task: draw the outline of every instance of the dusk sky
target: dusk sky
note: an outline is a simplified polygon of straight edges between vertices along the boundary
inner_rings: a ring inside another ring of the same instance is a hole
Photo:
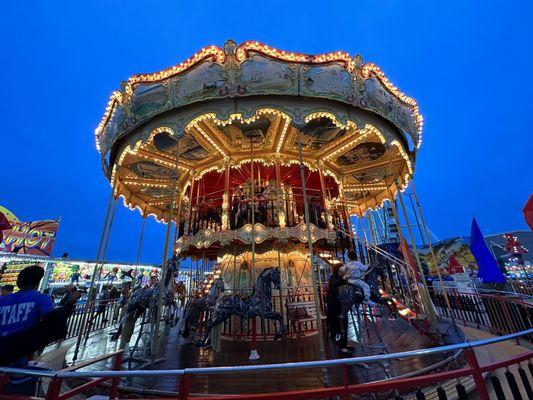
[[[379,65],[395,85],[418,101],[425,120],[422,145],[416,163],[415,182],[430,229],[440,238],[469,234],[471,219],[475,216],[485,234],[527,229],[521,210],[533,189],[532,134],[533,50],[533,3],[529,1],[476,2],[454,1],[439,2],[417,1],[226,1],[94,1],[6,2],[2,7],[0,71],[3,83],[0,93],[2,168],[0,203],[25,221],[63,217],[53,255],[69,252],[71,258],[95,259],[111,186],[102,173],[94,139],[94,129],[100,120],[111,92],[132,74],[156,71],[180,62],[204,46],[214,44],[222,46],[229,37],[236,41],[257,40],[283,50],[311,53],[343,50]],[[117,261],[135,261],[141,216],[119,205],[107,259]],[[151,218],[147,224],[142,262],[160,263],[165,227]]]

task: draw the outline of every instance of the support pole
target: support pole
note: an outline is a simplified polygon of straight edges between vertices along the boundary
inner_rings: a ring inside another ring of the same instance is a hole
[[[412,231],[404,202],[400,192],[395,179],[395,185],[398,197],[406,223],[408,233],[411,243],[415,257],[421,277],[422,288],[421,293],[421,297],[424,303],[424,307],[429,320],[432,326],[436,332],[439,332],[436,314],[430,298],[429,293],[427,288],[427,284],[418,250],[415,241],[414,236]]]
[[[160,322],[162,312],[164,292],[164,282],[167,270],[167,263],[169,243],[172,226],[172,222],[174,217],[175,199],[176,190],[178,178],[179,153],[180,141],[178,141],[176,153],[176,165],[175,174],[173,177],[173,184],[169,215],[165,237],[164,250],[163,248],[162,260],[161,275],[159,285],[158,301],[157,304],[155,325],[152,340],[152,356],[155,358],[157,354],[159,338]]]
[[[230,167],[230,163],[228,158],[225,168],[225,179],[223,199],[222,216],[222,230],[226,230],[231,229],[231,224],[230,220],[231,216],[231,204],[229,194]]]
[[[447,306],[450,311],[452,321],[454,321],[454,317],[452,312],[451,304],[446,290],[443,282],[442,277],[437,259],[431,242],[431,238],[429,234],[429,230],[426,224],[425,219],[415,188],[414,181],[411,181],[411,190],[413,195],[415,199],[415,202],[419,211],[420,219],[422,227],[423,226],[426,237],[432,258],[438,275],[439,283],[443,295],[444,295]]]
[[[139,264],[142,251],[142,247],[143,243],[144,231],[147,217],[143,216],[143,220],[141,228],[140,236],[139,240],[138,249],[136,260],[136,265],[138,266]]]
[[[256,282],[255,259],[255,246],[256,242],[255,233],[255,194],[254,171],[253,144],[253,140],[254,139],[250,138],[251,170],[251,222],[252,226],[251,233],[251,282],[252,286],[254,286]],[[256,360],[260,358],[257,349],[257,344],[256,340],[257,332],[256,321],[256,317],[253,317],[252,324],[252,335],[251,352],[249,356],[249,360]]]
[[[390,198],[390,202],[394,220],[398,228],[398,237],[400,241],[400,245],[403,250],[404,259],[410,250],[404,245],[407,243],[404,238],[400,223],[399,216],[395,203],[394,196],[388,184],[386,184],[388,193]],[[408,267],[406,270],[407,289],[412,301],[414,301],[414,298],[408,278],[410,278],[411,272],[412,274],[411,267],[407,259],[405,259],[405,262]],[[416,276],[411,277],[416,285]],[[418,310],[415,308],[416,317],[418,318]],[[420,297],[420,302],[423,302],[421,298]],[[397,277],[400,279],[400,276]],[[401,280],[400,285],[401,287]]]
[[[78,356],[80,345],[86,329],[87,317],[89,311],[90,301],[90,297],[94,289],[95,278],[104,246],[104,242],[107,235],[112,210],[116,201],[114,195],[114,188],[113,186],[109,200],[104,223],[98,247],[96,261],[91,278],[87,301],[86,301],[80,325],[81,329],[79,332],[78,336],[72,361],[74,365]]]
[[[325,357],[324,339],[322,329],[322,318],[319,298],[319,294],[317,290],[317,282],[315,274],[315,270],[316,268],[313,255],[313,245],[310,226],[308,202],[305,178],[305,167],[303,161],[301,135],[299,131],[298,136],[299,159],[300,165],[300,173],[302,186],[304,205],[304,211],[306,227],[306,232],[310,264],[313,289],[314,300],[316,312],[316,321],[318,333],[319,347],[320,359],[324,361]],[[326,380],[327,385],[327,379]]]

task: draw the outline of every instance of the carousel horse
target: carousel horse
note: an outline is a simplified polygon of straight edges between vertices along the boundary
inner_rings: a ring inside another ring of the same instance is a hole
[[[116,332],[112,335],[111,340],[115,342],[121,336],[120,348],[124,348],[124,346],[131,338],[136,320],[148,310],[154,310],[157,308],[160,286],[160,282],[151,287],[147,286],[139,288],[135,290],[125,305],[125,309],[118,328]],[[179,260],[174,256],[167,261],[167,267],[166,274],[163,280],[164,292],[164,296],[163,300],[165,305],[174,301],[175,296],[177,289],[177,285],[175,281],[179,268]]]
[[[372,262],[363,279],[370,287],[370,300],[377,304],[387,307],[389,314],[389,318],[395,317],[397,312],[394,302],[388,297],[382,297],[379,291],[378,283],[377,279],[379,275],[383,280],[385,276],[384,270],[380,263]],[[353,306],[357,310],[364,300],[364,293],[361,287],[349,284],[344,284],[338,288],[339,294],[339,298],[341,305],[341,312],[339,316],[339,321],[341,329],[340,336],[348,334],[342,329],[344,326],[344,320],[348,318],[348,312],[352,310]]]
[[[209,311],[216,303],[217,300],[225,290],[223,278],[219,277],[213,283],[207,295],[202,297],[190,299],[185,308],[184,315],[179,330],[183,338],[188,338],[190,334],[191,328],[197,328],[201,312]]]
[[[262,271],[258,278],[252,294],[247,297],[242,297],[237,294],[224,295],[217,299],[210,319],[207,323],[203,340],[198,344],[203,345],[207,344],[210,332],[213,327],[226,321],[232,314],[246,320],[260,316],[266,319],[277,321],[279,322],[279,330],[274,337],[274,341],[284,336],[285,332],[285,328],[282,314],[272,310],[272,283],[275,289],[280,290],[280,270],[276,267],[269,267]]]

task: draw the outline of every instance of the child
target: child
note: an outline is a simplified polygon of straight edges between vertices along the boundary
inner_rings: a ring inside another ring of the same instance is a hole
[[[376,305],[370,299],[370,286],[362,279],[365,273],[368,269],[368,266],[364,265],[364,264],[357,260],[357,254],[353,250],[348,253],[349,260],[341,269],[341,274],[346,275],[345,278],[349,284],[356,286],[361,287],[364,293],[364,303],[370,306]]]

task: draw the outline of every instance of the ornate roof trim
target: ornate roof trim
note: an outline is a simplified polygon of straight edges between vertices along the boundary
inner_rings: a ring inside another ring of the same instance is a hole
[[[383,84],[388,91],[406,105],[412,109],[418,136],[418,142],[414,144],[419,147],[421,143],[423,120],[416,100],[406,95],[393,85],[377,65],[370,63],[362,64],[362,58],[358,55],[353,58],[346,52],[339,51],[315,55],[283,51],[256,41],[247,41],[236,47],[234,41],[228,40],[223,48],[214,45],[203,48],[184,61],[175,65],[153,73],[137,74],[132,76],[123,84],[122,91],[114,91],[110,97],[103,116],[95,131],[96,148],[100,152],[99,138],[105,126],[111,117],[117,105],[124,105],[133,95],[135,86],[140,84],[155,83],[180,74],[207,60],[220,64],[226,63],[231,58],[238,62],[242,62],[255,53],[286,62],[314,64],[324,64],[339,63],[351,74],[356,75],[360,73],[363,78],[375,77]]]

